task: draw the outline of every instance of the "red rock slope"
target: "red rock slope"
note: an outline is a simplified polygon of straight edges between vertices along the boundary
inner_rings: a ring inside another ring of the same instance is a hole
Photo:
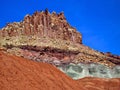
[[[24,59],[24,58],[19,57],[15,56],[11,56],[7,54],[0,52],[0,90],[120,90],[120,79],[110,79],[92,78],[84,78],[76,81],[67,76],[63,73],[57,69],[53,66],[49,64],[44,63],[40,63]]]
[[[49,64],[35,62],[24,59],[19,57],[13,56],[8,55],[1,52],[0,53],[0,90],[84,90],[81,85],[79,85],[73,80],[57,69],[53,66]]]

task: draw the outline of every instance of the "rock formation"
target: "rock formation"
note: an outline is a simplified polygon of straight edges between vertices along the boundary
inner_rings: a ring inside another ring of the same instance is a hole
[[[23,21],[18,23],[16,22],[8,24],[7,25],[6,27],[1,30],[3,31],[0,31],[0,36],[4,37],[8,36],[12,37],[10,36],[18,36],[23,35],[32,36],[34,35],[40,37],[45,37],[57,39],[59,38],[59,39],[71,41],[82,44],[82,37],[80,33],[76,31],[76,29],[70,26],[66,20],[64,16],[64,13],[55,14],[57,13],[53,12],[51,15],[48,11],[49,10],[45,10],[45,12],[41,11],[43,12],[35,12],[32,16],[28,15],[25,16]]]
[[[99,52],[88,47],[83,44],[82,43],[82,36],[76,29],[69,25],[69,23],[67,22],[65,17],[63,13],[56,14],[55,12],[50,13],[48,10],[47,10],[40,12],[36,12],[31,16],[32,15],[27,15],[25,16],[23,21],[19,22],[10,23],[8,24],[0,30],[0,47],[1,49],[5,49],[7,53],[12,54],[25,58],[35,61],[40,62],[44,62],[52,64],[56,66],[61,66],[67,64],[67,65],[71,63],[76,64],[82,63],[87,64],[93,63],[96,64],[101,64],[112,68],[116,66],[116,65],[120,65],[120,56],[109,54],[111,53],[105,53]]]
[[[50,13],[48,10],[47,10],[40,12],[36,12],[32,15],[27,15],[25,16],[23,21],[10,23],[8,24],[0,30],[0,89],[3,90],[18,90],[16,89],[23,90],[120,90],[120,56],[111,54],[110,52],[105,53],[94,50],[86,46],[82,43],[82,35],[66,21],[66,19],[63,13],[56,14],[55,12]],[[73,79],[77,79],[78,80],[73,80]],[[85,77],[87,78],[82,78]]]

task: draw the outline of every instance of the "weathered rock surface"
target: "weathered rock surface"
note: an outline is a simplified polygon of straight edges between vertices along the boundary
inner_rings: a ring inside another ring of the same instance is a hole
[[[45,10],[45,12],[41,11],[43,12],[35,12],[32,16],[28,15],[25,16],[23,21],[21,22],[16,23],[18,22],[16,22],[8,24],[6,24],[8,25],[1,30],[3,31],[0,31],[0,36],[4,37],[8,36],[12,37],[10,36],[18,36],[23,35],[32,36],[34,35],[40,37],[47,37],[56,39],[59,38],[59,39],[71,41],[76,42],[81,44],[82,42],[82,37],[80,33],[76,31],[76,29],[70,26],[66,20],[64,16],[64,13],[55,14],[57,13],[53,12],[51,15],[48,11],[49,10]]]
[[[108,52],[103,54],[106,55],[106,56],[114,58],[114,60],[109,60],[112,62],[116,64],[120,65],[120,56],[116,55],[111,54],[113,53]]]
[[[91,77],[106,78],[120,78],[120,66],[119,65],[112,68],[110,68],[106,66],[99,64],[92,64],[94,63],[89,64],[85,64],[81,63],[77,64],[70,63],[70,64],[58,66],[58,68],[69,76],[74,79],[78,79],[86,77],[89,77],[87,76]]]

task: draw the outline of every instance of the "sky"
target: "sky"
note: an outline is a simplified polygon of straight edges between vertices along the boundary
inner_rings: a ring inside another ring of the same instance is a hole
[[[74,27],[82,34],[83,38],[83,44],[88,46],[96,50],[103,52],[110,52],[114,54],[120,55],[120,37],[119,39],[120,31],[120,0],[1,0],[0,3],[0,28],[4,27],[6,24],[7,23],[14,22],[14,21],[18,22],[22,20],[26,14],[28,14],[32,15],[35,11],[38,11],[45,10],[47,7],[50,12],[55,11],[59,14],[62,10],[63,11],[68,22]]]

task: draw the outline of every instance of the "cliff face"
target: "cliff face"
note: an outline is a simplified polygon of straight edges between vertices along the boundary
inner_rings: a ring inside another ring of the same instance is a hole
[[[0,32],[0,36],[4,37],[7,36],[15,36],[26,35],[28,36],[35,35],[39,37],[47,37],[56,39],[60,38],[59,39],[71,41],[82,44],[82,37],[80,33],[76,31],[76,29],[70,26],[66,20],[64,16],[64,13],[55,14],[57,13],[53,12],[51,15],[48,11],[49,10],[45,10],[45,12],[41,11],[43,12],[35,12],[32,16],[28,15],[25,16],[23,21],[18,23],[13,23],[9,24],[4,28]]]
[[[112,67],[116,65],[120,65],[120,57],[118,56],[103,53],[92,49],[82,44],[82,36],[78,31],[77,33],[76,29],[69,25],[65,18],[64,14],[63,13],[57,14],[55,12],[51,13],[48,12],[48,10],[44,10],[46,11],[39,12],[35,12],[32,16],[28,15],[25,16],[23,21],[21,22],[16,22],[5,25],[7,26],[1,29],[3,30],[0,30],[0,48],[5,48],[7,53],[13,54],[29,59],[40,62],[45,62],[50,63],[56,65],[66,64],[73,63],[93,63],[102,64],[107,66]]]

